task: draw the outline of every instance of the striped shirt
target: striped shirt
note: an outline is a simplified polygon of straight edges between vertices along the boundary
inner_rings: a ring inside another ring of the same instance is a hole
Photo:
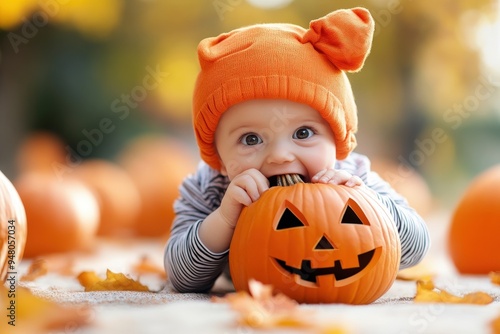
[[[229,249],[221,253],[213,253],[203,245],[198,236],[198,229],[202,221],[210,214],[219,207],[229,182],[228,178],[224,176],[204,163],[201,163],[196,173],[187,177],[180,188],[180,196],[173,205],[176,215],[173,223],[170,238],[165,249],[164,263],[169,278],[174,288],[181,292],[205,292],[210,290],[218,277],[227,269]],[[336,169],[345,170],[352,174],[360,177],[366,185],[375,191],[382,202],[388,209],[394,219],[399,234],[401,245],[401,256],[400,269],[411,267],[420,262],[426,253],[430,245],[430,239],[426,225],[422,218],[409,205],[407,201],[376,173],[370,170],[370,161],[366,156],[352,152],[349,157],[336,163]]]

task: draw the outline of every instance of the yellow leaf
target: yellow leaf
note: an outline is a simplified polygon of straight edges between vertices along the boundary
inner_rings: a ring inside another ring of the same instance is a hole
[[[490,278],[492,283],[495,284],[500,285],[500,271],[495,271],[497,272],[490,272],[489,276]]]
[[[300,309],[297,302],[282,294],[273,295],[271,286],[263,284],[255,280],[249,280],[249,286],[250,294],[243,291],[228,294],[223,297],[214,297],[211,301],[218,302],[227,302],[240,316],[239,322],[244,325],[256,328],[297,327],[310,327],[314,325],[309,321],[311,313]]]
[[[6,310],[6,318],[0,321],[0,333],[40,333],[49,330],[65,330],[70,325],[75,329],[83,326],[89,323],[91,309],[87,306],[83,307],[77,307],[66,305],[62,305],[33,295],[28,288],[17,286],[6,287],[0,284],[0,293],[7,298],[0,298],[0,306],[2,310]]]
[[[494,319],[493,320],[491,323],[492,330],[492,334],[500,334],[500,315]]]
[[[484,292],[476,292],[467,294],[462,297],[454,295],[444,290],[439,289],[435,287],[433,281],[423,281],[419,280],[417,283],[417,291],[414,300],[416,302],[435,302],[439,303],[472,304],[484,305],[489,304],[493,302],[493,298],[488,294]]]
[[[108,269],[106,273],[106,279],[102,279],[97,276],[94,272],[83,272],[78,275],[77,278],[82,286],[84,286],[86,292],[91,291],[150,291],[148,287],[143,285],[139,282],[128,277],[121,273],[114,273]]]
[[[102,279],[98,276],[97,276],[95,272],[91,271],[81,272],[77,277],[77,278],[80,284],[84,287],[85,287],[85,291],[90,291],[86,289],[90,287],[91,287],[98,283]]]
[[[432,279],[434,275],[427,265],[421,263],[421,264],[418,265],[413,267],[402,270],[399,272],[396,278],[399,280],[412,281],[422,280],[423,281],[428,281]]]
[[[321,334],[344,334],[348,333],[345,329],[337,325],[333,325],[320,329],[319,332]]]

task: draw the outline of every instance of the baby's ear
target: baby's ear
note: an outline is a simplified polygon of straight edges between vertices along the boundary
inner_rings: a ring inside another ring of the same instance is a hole
[[[355,72],[361,69],[370,51],[374,32],[374,21],[370,13],[364,8],[358,8],[337,10],[317,20],[311,21],[310,27],[306,32],[303,38],[304,43],[310,42],[316,50],[326,55],[329,60],[338,68],[345,71]]]

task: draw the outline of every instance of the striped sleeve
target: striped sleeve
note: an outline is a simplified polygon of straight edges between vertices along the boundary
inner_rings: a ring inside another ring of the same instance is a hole
[[[229,182],[227,178],[219,174],[206,165],[202,163],[196,174],[188,177],[180,187],[180,198],[174,203],[175,216],[169,240],[165,248],[164,260],[165,268],[171,283],[179,292],[205,292],[210,290],[218,276],[226,269],[228,260],[228,251],[221,253],[214,253],[207,249],[198,238],[198,229],[202,221],[219,206]],[[393,217],[400,237],[402,252],[400,269],[408,268],[419,263],[425,255],[430,245],[430,240],[426,224],[420,216],[411,208],[406,200],[392,189],[389,184],[374,172],[370,170],[370,161],[363,155],[352,153],[347,159],[337,162],[336,168],[345,170],[360,177],[366,185],[376,192],[381,201],[386,206]]]
[[[202,221],[219,206],[228,182],[226,178],[212,170],[206,164],[201,164],[196,174],[186,178],[180,188],[180,197],[174,204],[174,209],[176,216],[173,223],[170,237],[165,248],[164,263],[166,272],[173,287],[180,292],[204,292],[209,291],[226,266],[228,251],[221,253],[213,253],[203,245],[198,236],[198,229]]]
[[[387,208],[394,219],[399,234],[401,245],[401,254],[400,269],[404,269],[418,264],[423,258],[427,252],[430,246],[430,238],[426,223],[414,209],[410,207],[406,199],[399,194],[385,181],[376,173],[370,170],[370,162],[368,158],[362,155],[353,152],[347,159],[338,162],[336,167],[350,172],[351,174],[359,176],[368,187],[375,191],[378,197]]]

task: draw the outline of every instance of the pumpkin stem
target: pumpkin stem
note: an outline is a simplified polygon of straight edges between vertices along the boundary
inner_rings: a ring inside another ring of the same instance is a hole
[[[290,186],[299,183],[304,183],[299,174],[286,174],[284,175],[278,175],[277,178],[277,185],[280,186]]]

